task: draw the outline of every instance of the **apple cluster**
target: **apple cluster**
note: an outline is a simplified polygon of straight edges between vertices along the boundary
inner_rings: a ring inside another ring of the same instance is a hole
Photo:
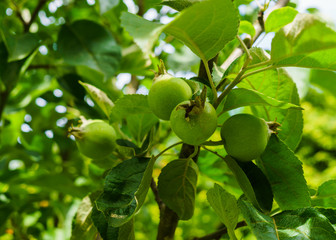
[[[217,116],[216,111],[210,103],[206,102],[203,104],[198,104],[194,101],[191,100],[192,96],[192,91],[189,85],[182,79],[174,77],[166,73],[156,78],[148,94],[148,102],[151,109],[157,117],[163,120],[170,120],[172,131],[186,143],[192,145],[199,145],[208,139],[215,132],[217,125]]]
[[[210,138],[217,128],[217,116],[216,111],[212,105],[207,102],[200,104],[195,101],[191,100],[192,96],[192,91],[189,85],[183,79],[177,78],[166,73],[156,78],[148,94],[148,102],[151,109],[156,116],[163,120],[170,120],[171,127],[174,133],[185,143],[192,145],[200,145]],[[235,114],[224,122],[221,129],[221,136],[224,147],[227,153],[234,158],[240,161],[250,161],[259,157],[265,150],[270,134],[269,128],[266,122],[262,119],[250,114]]]

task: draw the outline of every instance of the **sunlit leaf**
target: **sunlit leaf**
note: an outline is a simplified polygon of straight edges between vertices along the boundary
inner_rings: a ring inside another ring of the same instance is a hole
[[[113,109],[112,108],[112,113],[113,117],[117,118],[121,118],[126,117],[130,115],[137,114],[151,114],[152,112],[148,106],[147,95],[134,94],[132,95],[126,95],[117,100]]]
[[[280,67],[283,66],[290,66],[312,68],[336,71],[336,32],[327,26],[328,25],[312,15],[308,14],[298,14],[294,20],[293,23],[278,32],[273,39],[272,44],[271,58],[274,66]]]
[[[298,13],[298,11],[291,7],[282,7],[271,12],[267,18],[265,22],[265,31],[268,32],[275,32],[279,30],[281,28],[293,21],[295,17]]]
[[[168,6],[178,11],[182,11],[182,10],[191,6],[192,6],[193,3],[198,2],[200,1],[198,0],[166,0],[164,1],[160,4]]]
[[[237,88],[230,91],[230,92],[227,97],[224,106],[223,111],[228,111],[237,108],[245,106],[261,105],[270,106],[276,107],[282,109],[297,109],[301,110],[302,108],[299,106],[289,103],[283,102],[273,98],[267,96],[262,93],[259,92],[251,89],[252,90],[241,88]]]
[[[177,38],[185,44],[197,55],[202,59],[206,61],[212,58],[230,41],[234,39],[238,31],[239,21],[238,12],[234,4],[231,0],[208,0],[195,4],[181,12],[177,17],[164,28],[164,32],[165,32]]]
[[[121,16],[121,24],[126,30],[133,38],[135,43],[139,46],[142,51],[147,54],[151,53],[155,42],[156,42],[164,27],[164,25],[152,22],[133,14],[127,12],[123,12]]]
[[[89,196],[86,196],[82,201],[78,208],[76,215],[74,219],[73,227],[72,229],[71,240],[80,239],[80,238],[87,239],[93,238],[97,232],[95,228],[91,218],[92,210],[93,207],[92,202]]]
[[[248,34],[252,37],[255,35],[255,29],[252,23],[248,21],[244,20],[240,22],[239,30],[239,34],[247,33]]]
[[[227,227],[230,238],[233,239],[235,238],[234,230],[238,222],[239,212],[238,206],[237,205],[237,201],[235,197],[226,191],[221,187],[217,184],[215,184],[214,188],[210,189],[207,193],[207,197],[208,201],[226,227]]]
[[[112,102],[106,94],[106,93],[94,86],[90,84],[82,82],[79,82],[86,90],[94,101],[95,101],[105,114],[108,117],[110,117],[112,110],[114,106],[113,102]]]

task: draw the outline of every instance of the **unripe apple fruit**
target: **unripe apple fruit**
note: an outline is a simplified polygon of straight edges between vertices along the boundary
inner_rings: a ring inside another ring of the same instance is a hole
[[[250,161],[255,159],[259,157],[264,151],[266,147],[269,137],[269,129],[267,123],[262,119],[250,114],[238,114],[231,117],[225,121],[221,129],[221,135],[226,152],[231,156],[238,160],[243,161]]]
[[[171,113],[176,106],[180,103],[186,100],[191,99],[192,95],[192,91],[189,85],[183,80],[179,78],[176,78],[166,73],[166,74],[160,76],[156,78],[152,86],[149,91],[148,100],[149,106],[155,115],[159,118],[165,120],[169,120]]]
[[[217,116],[216,111],[213,106],[209,103],[205,102],[204,107],[193,106],[190,101],[186,101],[181,103],[172,111],[170,119],[171,123],[171,127],[175,134],[184,142],[191,145],[199,145],[208,139],[214,132],[217,126]]]
[[[76,139],[76,143],[81,153],[89,158],[98,159],[106,157],[112,153],[116,146],[116,133],[113,127],[107,123],[101,120],[85,120],[81,126],[73,128],[70,132]]]

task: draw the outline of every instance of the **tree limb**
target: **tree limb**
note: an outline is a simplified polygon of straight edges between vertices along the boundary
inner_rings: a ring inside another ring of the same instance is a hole
[[[159,207],[160,211],[160,214],[163,210],[164,206],[164,204],[159,195],[158,192],[157,186],[154,179],[152,178],[150,186],[155,197],[155,201],[156,201]]]
[[[145,5],[144,7],[145,3],[144,0],[137,0],[137,4],[139,8],[138,11],[137,15],[142,16],[144,15],[145,11]]]
[[[227,233],[227,228],[225,228],[227,227],[223,228],[215,232],[199,238],[197,237],[193,238],[193,240],[215,240],[220,239],[221,236]],[[245,226],[247,226],[246,222],[244,221],[242,221],[238,223],[235,229]]]

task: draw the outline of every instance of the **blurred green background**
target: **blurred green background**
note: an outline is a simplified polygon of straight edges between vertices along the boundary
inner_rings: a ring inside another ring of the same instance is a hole
[[[100,74],[83,69],[65,66],[57,54],[57,35],[62,24],[85,18],[98,22],[108,28],[122,49],[124,58],[117,76],[104,82],[104,88],[108,90],[109,96],[113,101],[123,94],[134,93],[147,94],[153,74],[149,69],[154,69],[157,60],[152,61],[138,54],[130,37],[120,26],[119,18],[121,11],[140,12],[145,18],[166,24],[176,13],[169,8],[158,5],[158,0],[143,1],[140,8],[132,0],[124,1],[114,1],[117,6],[102,15],[98,0],[55,0],[46,2],[37,15],[36,20],[31,26],[30,32],[40,32],[46,35],[33,61],[10,94],[0,122],[0,240],[27,239],[65,240],[70,238],[73,218],[82,200],[89,193],[102,189],[104,171],[114,162],[113,158],[94,163],[80,154],[73,139],[69,137],[67,129],[73,124],[77,124],[78,116],[83,115],[89,118],[103,118],[103,114],[76,80],[80,80],[97,85]],[[313,195],[315,189],[324,182],[336,177],[336,73],[302,69],[287,69],[298,86],[304,115],[304,131],[301,143],[295,152],[303,163],[304,173]],[[176,231],[176,240],[188,239],[192,236],[202,236],[221,227],[220,222],[206,200],[206,191],[213,186],[214,181],[224,183],[228,190],[237,197],[242,194],[225,164],[216,157],[208,153],[202,153],[198,163],[200,168],[195,214],[191,221],[185,222],[181,221]],[[162,59],[171,73],[177,76],[189,78],[197,74],[199,59],[178,41],[172,41],[163,34],[154,51],[156,59]],[[5,0],[0,2],[0,17],[2,33],[7,32],[19,35],[22,31],[22,23],[17,14],[29,19],[39,1]],[[136,240],[148,240],[155,239],[159,217],[159,211],[153,195],[150,190],[145,204],[135,218]],[[302,1],[292,1],[291,6],[296,7],[302,12],[308,12],[324,17],[335,27],[335,18],[336,4],[332,1]],[[238,2],[242,18],[252,22],[257,18],[258,6],[253,2],[247,0]],[[158,161],[154,176],[158,176],[162,167],[170,160],[175,159],[179,148],[171,151]],[[221,52],[220,59],[224,59],[238,43],[233,41]],[[254,239],[247,227],[239,229],[240,239]],[[178,140],[172,136],[156,148],[158,152]],[[258,46],[268,48],[272,34],[268,34]],[[168,123],[163,123],[160,130],[163,137],[170,132]],[[212,138],[219,141],[219,132]]]

